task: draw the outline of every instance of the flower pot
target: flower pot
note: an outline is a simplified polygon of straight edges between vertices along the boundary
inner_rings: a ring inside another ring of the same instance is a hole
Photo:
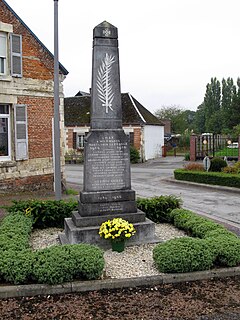
[[[125,248],[125,241],[123,240],[121,241],[112,241],[111,243],[112,247],[112,251],[119,252],[123,252]]]

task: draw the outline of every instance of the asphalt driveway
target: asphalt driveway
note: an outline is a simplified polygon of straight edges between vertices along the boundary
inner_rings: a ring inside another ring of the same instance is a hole
[[[221,221],[225,221],[236,227],[240,227],[240,191],[233,188],[229,188],[201,185],[180,182],[173,180],[173,173],[174,169],[183,167],[186,163],[182,157],[178,156],[176,157],[168,157],[155,160],[151,160],[144,163],[136,164],[131,166],[132,189],[136,191],[137,196],[142,197],[149,197],[163,195],[173,195],[181,197],[183,201],[183,207],[203,215],[208,216]],[[66,180],[69,187],[71,186],[80,191],[83,187],[83,165],[66,165]]]

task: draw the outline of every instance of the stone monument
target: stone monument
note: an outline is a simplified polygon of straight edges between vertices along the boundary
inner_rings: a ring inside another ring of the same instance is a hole
[[[117,28],[105,21],[94,28],[93,33],[93,56],[91,102],[91,124],[90,131],[86,138],[84,148],[84,172],[83,189],[80,193],[78,211],[73,212],[72,218],[65,219],[65,226],[64,233],[60,237],[62,243],[80,243],[84,242],[99,245],[103,247],[107,247],[111,244],[104,239],[101,239],[98,233],[101,223],[106,221],[115,217],[120,217],[134,224],[137,232],[126,244],[155,242],[155,227],[154,223],[146,218],[144,213],[136,209],[135,192],[131,188],[130,163],[130,152],[129,139],[125,134],[122,128],[122,111],[119,68],[118,35]]]

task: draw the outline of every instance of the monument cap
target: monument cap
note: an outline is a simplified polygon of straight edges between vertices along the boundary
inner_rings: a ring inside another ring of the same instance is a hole
[[[103,22],[96,26],[93,31],[93,38],[112,38],[117,39],[118,37],[118,29],[114,26],[108,22],[107,21],[103,21]]]

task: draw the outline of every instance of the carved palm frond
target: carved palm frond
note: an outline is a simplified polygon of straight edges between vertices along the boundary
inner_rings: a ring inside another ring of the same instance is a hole
[[[111,71],[112,65],[115,61],[115,57],[110,55],[106,53],[105,57],[102,62],[102,63],[99,68],[97,74],[97,79],[96,86],[97,84],[98,97],[102,103],[102,104],[106,109],[106,113],[108,113],[108,109],[113,110],[112,107],[112,102],[114,98],[114,94],[111,83]]]

